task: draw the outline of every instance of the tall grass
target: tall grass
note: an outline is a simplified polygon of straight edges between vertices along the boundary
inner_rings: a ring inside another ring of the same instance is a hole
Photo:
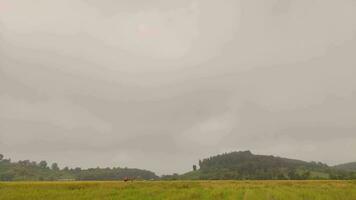
[[[192,199],[201,200],[207,199],[218,200],[322,200],[356,200],[356,182],[350,181],[170,181],[162,182],[158,181],[146,182],[140,182],[41,182],[22,182],[0,183],[0,200],[112,200],[116,199],[139,200],[188,200]]]

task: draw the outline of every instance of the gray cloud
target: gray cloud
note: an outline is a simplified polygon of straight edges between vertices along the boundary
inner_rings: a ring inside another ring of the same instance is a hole
[[[356,3],[352,0],[273,0],[269,1],[253,0],[207,1],[203,0],[163,1],[106,1],[86,0],[42,1],[2,0],[0,6],[0,151],[13,159],[28,159],[57,161],[63,165],[89,167],[114,165],[146,168],[160,173],[185,172],[200,158],[225,151],[249,149],[257,153],[278,155],[309,160],[319,160],[332,164],[355,160],[356,126],[355,122],[356,62]]]

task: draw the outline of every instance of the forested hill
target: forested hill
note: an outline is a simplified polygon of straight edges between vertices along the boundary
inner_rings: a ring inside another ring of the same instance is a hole
[[[84,169],[78,168],[70,169],[67,167],[60,169],[56,163],[54,163],[50,166],[48,166],[46,161],[42,161],[38,163],[25,160],[23,161],[13,162],[9,159],[4,159],[3,155],[0,154],[0,181],[39,181],[44,180],[48,181],[57,180],[121,180],[127,177],[131,179],[140,179],[144,180],[159,179],[153,172],[145,170],[128,168],[122,168],[118,167],[112,168],[100,168]]]
[[[299,160],[263,155],[255,155],[248,151],[234,152],[214,156],[199,161],[199,167],[194,165],[192,171],[182,175],[177,174],[159,177],[154,173],[147,170],[117,167],[111,168],[93,168],[89,169],[73,168],[64,167],[61,170],[55,162],[49,166],[46,161],[36,162],[32,162],[28,160],[13,162],[9,159],[5,159],[0,153],[0,181],[32,181],[73,180],[121,180],[127,177],[131,179],[147,180],[158,179],[168,180],[177,179],[187,179],[216,180],[220,179],[231,180],[270,180],[277,179],[281,180],[288,179],[296,180],[311,179],[356,179],[355,163],[351,163],[330,167],[328,165],[318,162],[307,162]]]
[[[239,152],[232,152],[219,155],[204,159],[199,162],[199,170],[197,166],[193,166],[194,171],[172,178],[184,179],[261,179],[314,179],[351,179],[356,178],[356,174],[354,173],[334,169],[325,164],[318,162],[308,162],[297,160],[272,156],[260,155],[255,155],[248,151],[243,151]],[[171,178],[169,176],[165,178]]]
[[[334,166],[335,169],[350,171],[355,171],[356,173],[356,162],[350,162],[352,163],[347,163]]]

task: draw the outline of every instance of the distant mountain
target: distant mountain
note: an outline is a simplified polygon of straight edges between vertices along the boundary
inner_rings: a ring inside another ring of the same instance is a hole
[[[50,166],[48,166],[46,161],[42,161],[38,163],[25,160],[23,161],[13,162],[9,159],[4,159],[0,153],[0,181],[44,181],[67,180],[122,180],[126,178],[133,179],[150,180],[159,178],[156,174],[152,172],[147,170],[128,168],[122,168],[118,167],[110,168],[93,168],[89,169],[73,168],[71,169],[66,167],[61,170],[55,162]]]
[[[159,177],[153,172],[147,170],[117,167],[111,168],[93,168],[89,169],[71,168],[66,167],[61,170],[55,162],[49,167],[46,161],[36,162],[32,162],[28,160],[13,162],[9,159],[5,159],[0,153],[0,181],[32,181],[73,180],[121,180],[127,177],[132,179],[149,180],[155,179],[170,180],[266,180],[284,180],[289,179],[294,180],[317,179],[356,179],[356,162],[339,165],[331,167],[320,162],[307,162],[300,160],[264,155],[257,155],[253,154],[249,151],[242,151],[238,152],[234,152],[213,156],[199,161],[199,166],[193,166],[193,171],[181,175],[177,174]]]
[[[242,151],[238,152],[234,152],[213,156],[199,161],[199,166],[200,168],[179,176],[173,176],[173,178],[180,179],[238,179],[242,180],[249,179],[256,179],[260,180],[269,179],[346,179],[356,178],[356,174],[349,173],[332,168],[327,165],[320,162],[307,162],[299,160],[263,155],[255,155],[248,151]],[[170,179],[169,175],[168,177],[163,177]]]
[[[352,163],[347,163],[334,166],[333,168],[341,170],[352,171],[356,172],[356,162],[350,162]]]

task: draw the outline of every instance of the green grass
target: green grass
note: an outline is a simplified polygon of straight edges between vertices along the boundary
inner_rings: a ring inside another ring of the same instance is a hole
[[[145,182],[140,182],[44,182],[22,182],[0,183],[0,200],[112,200],[116,199],[139,200],[186,200],[193,199],[202,200],[206,199],[219,200],[317,200],[356,200],[356,181],[165,181],[159,181]]]

